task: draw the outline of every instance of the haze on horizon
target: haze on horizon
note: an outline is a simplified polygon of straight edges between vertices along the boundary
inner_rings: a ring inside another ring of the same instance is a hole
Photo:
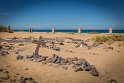
[[[54,26],[57,29],[77,29],[78,27],[79,26],[84,29],[108,29],[108,27],[112,27],[114,29],[124,29],[124,1],[122,0],[0,0],[0,25],[6,26],[10,26],[14,29],[29,29],[27,28],[33,27],[33,29],[50,29]]]

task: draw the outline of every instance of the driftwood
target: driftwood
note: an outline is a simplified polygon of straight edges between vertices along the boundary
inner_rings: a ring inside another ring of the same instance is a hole
[[[40,45],[45,46],[43,45],[47,45],[46,44],[43,40],[41,36],[39,37],[39,41],[35,40],[32,41],[32,43],[37,44],[35,51],[33,55],[40,55],[38,54],[40,46]]]

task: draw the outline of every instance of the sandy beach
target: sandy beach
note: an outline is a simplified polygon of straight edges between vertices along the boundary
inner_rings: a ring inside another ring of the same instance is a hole
[[[63,44],[65,45],[55,44],[55,45],[60,48],[60,51],[58,51],[51,49],[40,47],[39,50],[38,55],[51,57],[54,53],[55,54],[63,58],[71,58],[76,57],[79,59],[84,59],[96,68],[99,74],[99,76],[94,76],[90,74],[90,73],[86,71],[82,71],[74,72],[73,67],[72,69],[72,64],[69,65],[59,66],[56,64],[51,63],[47,63],[43,64],[41,60],[41,62],[32,61],[24,59],[20,60],[17,60],[17,56],[20,55],[22,56],[33,55],[37,45],[31,42],[9,43],[8,43],[4,41],[1,42],[1,46],[2,45],[14,46],[12,47],[14,48],[5,50],[9,53],[5,56],[0,56],[0,77],[0,83],[20,83],[20,80],[22,76],[24,78],[29,77],[33,78],[33,81],[28,80],[26,83],[36,83],[34,82],[43,83],[117,83],[115,82],[110,82],[110,80],[115,80],[119,83],[123,83],[124,81],[124,42],[120,41],[116,41],[110,45],[106,43],[101,44],[96,47],[89,49],[85,46],[76,48],[76,44],[80,42],[75,43],[71,40],[69,39],[80,39],[85,41],[88,45],[92,45],[92,43],[91,39],[96,36],[105,36],[109,34],[82,34],[56,33],[41,33],[36,32],[32,33],[26,32],[13,32],[15,33],[0,32],[0,37],[1,39],[18,38],[32,38],[32,40],[35,38],[39,38],[40,35],[44,38],[51,38],[62,39],[64,40]],[[3,77],[4,77],[8,80],[5,80],[1,79]],[[106,48],[108,47],[112,47],[112,49],[110,48]],[[8,79],[7,78],[8,75]]]

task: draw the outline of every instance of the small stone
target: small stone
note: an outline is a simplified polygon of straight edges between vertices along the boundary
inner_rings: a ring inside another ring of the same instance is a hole
[[[20,44],[17,46],[24,46],[24,44]]]
[[[95,68],[92,68],[90,72],[93,76],[99,76],[99,74]]]
[[[25,68],[25,70],[29,70],[29,68]]]
[[[113,47],[109,46],[105,49],[113,50]]]
[[[9,71],[5,71],[4,73],[9,73]]]
[[[15,74],[18,75],[20,74]]]
[[[53,50],[60,51],[60,48],[55,46],[54,45]]]
[[[11,79],[11,82],[16,82],[16,79]]]
[[[4,69],[0,69],[0,72],[4,71],[2,70]]]
[[[25,57],[20,55],[19,55],[15,58],[18,60],[21,60]]]
[[[80,71],[84,71],[82,70],[84,69],[79,66],[75,66],[74,68],[74,72]]]

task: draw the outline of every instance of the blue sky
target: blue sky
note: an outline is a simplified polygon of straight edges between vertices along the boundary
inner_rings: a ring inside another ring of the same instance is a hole
[[[77,29],[78,25],[79,26],[84,29],[108,29],[108,27],[113,27],[113,29],[124,29],[124,1],[122,0],[0,0],[0,25],[9,26],[10,26],[14,29],[18,29],[22,28],[23,29],[27,29],[31,27],[34,29],[51,29],[52,25],[53,26],[57,29]]]

